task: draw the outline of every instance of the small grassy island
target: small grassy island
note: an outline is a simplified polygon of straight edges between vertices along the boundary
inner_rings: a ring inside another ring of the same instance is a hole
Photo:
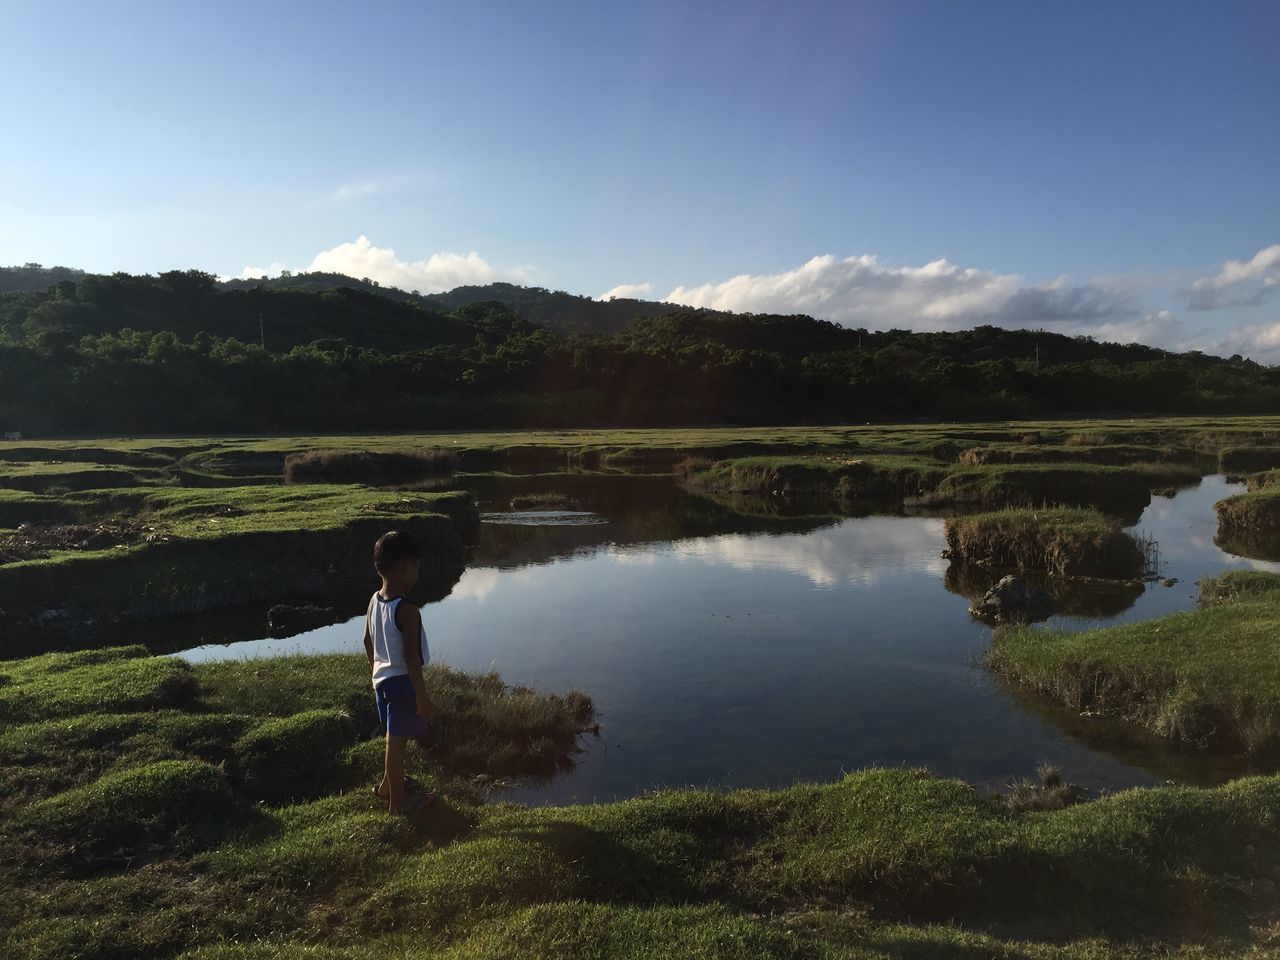
[[[1085,576],[1119,579],[1135,578],[1142,574],[1145,562],[1144,550],[1134,537],[1123,530],[1119,522],[1095,510],[1076,508],[1029,509],[1020,508],[947,519],[945,529],[949,555],[953,560],[996,568],[1043,572],[1055,576]]]
[[[1220,531],[1225,535],[1240,534],[1246,535],[1261,532],[1273,532],[1280,529],[1280,484],[1275,483],[1275,475],[1269,472],[1249,478],[1248,492],[1224,499],[1217,504]]]
[[[987,660],[990,667],[1009,680],[1058,699],[1074,709],[1121,717],[1166,737],[1223,750],[1273,754],[1280,752],[1280,574],[1244,571],[1201,582],[1201,609],[1147,621],[1076,632],[1014,627],[999,630]]]

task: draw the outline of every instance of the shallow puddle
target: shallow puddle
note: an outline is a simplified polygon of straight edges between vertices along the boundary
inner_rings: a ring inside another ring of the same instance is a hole
[[[996,786],[1031,774],[1038,762],[1056,762],[1070,779],[1096,790],[1161,781],[1209,782],[1245,771],[1239,764],[1182,751],[1100,721],[1089,721],[1005,687],[978,664],[991,632],[967,613],[972,586],[948,572],[941,519],[917,516],[801,517],[742,516],[676,490],[668,478],[542,477],[471,481],[486,517],[502,514],[503,522],[484,524],[475,560],[446,599],[423,610],[435,660],[466,670],[498,670],[506,681],[552,691],[575,687],[594,696],[603,726],[572,775],[508,795],[532,802],[610,799],[668,785],[770,786],[838,777],[842,772],[873,764],[927,766],[940,774]],[[1084,596],[1054,623],[1071,628],[1150,617],[1195,607],[1195,579],[1238,567],[1280,568],[1235,557],[1214,546],[1214,502],[1241,489],[1211,476],[1198,486],[1152,502],[1137,527],[1160,542],[1161,576],[1177,580]],[[357,619],[289,639],[202,646],[183,653],[192,659],[360,650],[361,622]],[[570,492],[581,511],[504,511],[513,492],[538,492],[538,486]],[[530,513],[593,517],[593,522],[522,523]]]

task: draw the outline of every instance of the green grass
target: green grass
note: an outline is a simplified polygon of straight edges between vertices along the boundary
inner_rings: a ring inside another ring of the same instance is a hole
[[[198,437],[24,441],[0,444],[0,458],[42,459],[88,459],[96,462],[179,463],[193,468],[227,455],[259,458],[252,470],[279,475],[285,454],[320,449],[386,452],[412,447],[440,447],[465,453],[554,452],[562,459],[578,460],[587,455],[625,463],[630,456],[646,457],[659,452],[726,451],[726,455],[742,456],[751,452],[741,447],[752,446],[762,453],[860,447],[878,451],[927,454],[939,444],[952,443],[959,449],[989,444],[1022,444],[1023,436],[1036,435],[1038,444],[1085,448],[1129,445],[1155,449],[1190,448],[1215,457],[1221,448],[1275,443],[1280,437],[1280,417],[1185,417],[1109,420],[1029,421],[1009,423],[977,423],[869,424],[865,426],[714,428],[530,431],[291,437]],[[233,473],[239,469],[234,458],[226,461]]]
[[[714,958],[791,949],[797,957],[852,947],[866,934],[920,941],[920,948],[996,944],[973,930],[1029,918],[1054,929],[1121,942],[1150,937],[1205,939],[1242,948],[1248,941],[1248,912],[1256,906],[1234,878],[1273,879],[1280,847],[1275,811],[1280,794],[1277,778],[1253,778],[1220,789],[1140,789],[1058,811],[1019,814],[955,781],[935,779],[919,771],[873,769],[825,786],[803,786],[780,791],[669,792],[611,805],[535,809],[475,807],[472,827],[443,846],[419,840],[415,827],[377,815],[353,795],[260,813],[261,822],[184,857],[210,901],[148,910],[191,924],[187,943],[199,943],[205,926],[240,939],[275,936],[338,949],[335,955],[361,956],[351,942],[400,934],[426,955],[483,956],[557,956],[576,946],[601,956],[675,952],[686,939]],[[120,953],[127,925],[102,923],[97,956]],[[99,914],[130,908],[117,891],[100,890]],[[29,949],[44,935],[37,902],[21,944]],[[205,952],[205,956],[272,956],[267,945]],[[915,922],[955,921],[962,929],[891,927],[910,918]],[[172,881],[173,864],[149,880],[155,887]],[[155,955],[151,944],[134,942],[135,956]],[[853,930],[841,930],[840,918],[865,917]],[[1122,955],[1104,947],[1098,956]]]
[[[1118,522],[1095,510],[1076,508],[1031,509],[1022,508],[950,518],[946,521],[945,530],[951,560],[996,568],[1041,571],[1057,576],[1093,576],[1125,579],[1141,576],[1145,561],[1143,551],[1131,535],[1122,530]]]
[[[61,492],[97,488],[120,488],[143,484],[145,474],[107,465],[71,461],[67,462],[52,461],[44,462],[0,461],[0,487],[36,492]]]
[[[324,795],[332,791],[332,784],[342,782],[347,752],[357,743],[357,732],[351,716],[339,709],[309,711],[264,720],[250,729],[233,744],[236,777],[241,793],[251,800],[266,802],[298,801]]]
[[[1059,810],[1017,810],[957,782],[910,770],[865,770],[834,783],[770,791],[670,791],[615,804],[533,809],[477,804],[473,775],[547,774],[571,760],[575,733],[593,721],[587,699],[506,688],[500,679],[432,668],[426,677],[440,715],[428,760],[415,751],[413,772],[441,786],[443,798],[431,815],[411,822],[386,817],[368,791],[381,766],[365,663],[357,656],[186,665],[131,649],[0,662],[0,956],[41,958],[298,957],[745,957],[1107,960],[1124,957],[1265,957],[1279,915],[1268,884],[1280,883],[1280,777],[1249,778],[1215,789],[1140,789]],[[139,611],[240,601],[261,585],[253,566],[291,572],[349,554],[367,567],[367,528],[424,520],[445,538],[466,509],[463,502],[349,486],[233,486],[251,476],[279,476],[287,454],[315,450],[382,453],[439,446],[459,453],[465,469],[572,468],[666,470],[691,455],[736,483],[855,499],[879,495],[944,504],[1042,503],[1121,492],[1127,510],[1154,485],[1194,479],[1182,448],[1213,456],[1226,446],[1264,446],[1280,437],[1280,419],[1181,420],[394,436],[59,441],[0,446],[0,459],[126,466],[146,485],[48,496],[0,489],[0,526],[36,520],[75,524],[118,514],[146,517],[160,542],[3,566],[25,572],[0,584],[5,597],[57,597],[68,582],[88,605],[120,598]],[[1270,584],[1222,577],[1215,604],[1173,623],[1080,641],[1051,633],[1003,634],[997,644],[1051,690],[1075,685],[1082,698],[1169,734],[1272,748],[1277,667]],[[954,462],[964,448],[1054,450],[971,467]],[[181,472],[221,487],[165,487]]]
[[[74,858],[83,866],[85,854],[108,853],[122,846],[136,848],[148,842],[184,840],[189,830],[223,825],[233,795],[223,774],[211,764],[192,760],[166,760],[124,769],[25,806],[13,822],[17,833],[40,851],[56,846],[63,857]]]
[[[920,495],[934,488],[947,473],[947,469],[938,463],[914,456],[862,456],[851,453],[801,456],[765,456],[743,457],[714,461],[692,461],[684,475],[684,482],[690,489],[732,494],[791,495],[825,496],[843,499],[862,498],[901,498]]]
[[[1274,907],[1250,892],[1280,879],[1280,777],[1257,777],[1214,789],[1140,789],[1057,810],[1022,811],[966,785],[913,770],[867,770],[831,783],[768,791],[668,791],[613,804],[536,808],[475,804],[466,785],[476,755],[495,756],[590,722],[590,705],[575,696],[551,697],[433,668],[427,678],[444,728],[466,749],[438,750],[425,770],[445,791],[435,810],[414,820],[387,817],[367,790],[377,777],[379,743],[360,740],[369,709],[367,667],[359,656],[209,663],[190,668],[125,650],[37,658],[6,665],[10,686],[43,682],[43,713],[0,734],[0,951],[25,958],[292,957],[356,958],[369,956],[532,957],[1050,957],[1098,960],[1130,956],[1153,938],[1174,957],[1242,955],[1260,942],[1254,925]],[[156,663],[174,665],[198,684],[198,694],[179,708],[125,692],[89,713],[79,689],[101,687],[99,671]],[[252,770],[275,770],[302,788],[269,795],[246,788]],[[1044,931],[1029,943],[1004,941],[981,932],[992,924]]]
[[[691,960],[929,960],[1158,960],[1262,960],[1270,948],[1245,948],[1241,951],[1209,948],[1132,947],[1100,941],[1062,944],[1010,940],[942,925],[914,926],[876,922],[838,911],[812,911],[785,917],[754,916],[725,908],[694,905],[645,907],[574,902],[527,907],[499,920],[482,925],[464,939],[441,950],[414,937],[392,937],[341,947],[293,942],[200,948],[182,956],[186,960],[380,960],[388,955],[413,960],[505,960],[514,956],[536,960]]]
[[[145,521],[157,537],[190,540],[213,540],[236,534],[263,534],[295,532],[302,528],[313,532],[341,529],[360,519],[393,519],[427,515],[464,515],[470,500],[461,492],[409,493],[351,485],[246,486],[214,488],[147,488],[139,490],[95,490],[70,493],[54,498],[34,496],[10,498],[35,511],[47,500],[59,503],[63,516],[85,522],[127,513]],[[51,560],[61,559],[65,554],[57,554]]]
[[[1280,599],[1280,576],[1270,572],[1251,570],[1237,570],[1227,572],[1215,578],[1209,578],[1199,582],[1200,600],[1202,604],[1217,604],[1230,603],[1241,600],[1266,599]]]
[[[958,469],[949,473],[921,502],[936,505],[994,507],[1063,505],[1093,507],[1123,516],[1137,516],[1150,500],[1148,476],[1133,468],[1080,463],[1057,464],[994,465],[983,467]]]
[[[150,658],[142,647],[71,653],[55,653],[25,660],[0,662],[0,721],[11,724],[31,720],[62,718],[89,713],[113,713],[180,707],[190,702],[195,694],[195,683],[190,668],[179,660]]]
[[[429,693],[441,716],[436,721],[432,747],[439,760],[460,773],[503,775],[520,772],[552,773],[570,757],[575,732],[593,723],[591,702],[581,694],[541,694],[526,688],[508,688],[496,674],[468,675],[433,664],[425,673]],[[365,661],[359,657],[334,655],[269,658],[244,664],[236,661],[212,661],[198,665],[193,671],[203,691],[203,701],[213,710],[288,718],[336,707],[354,720],[358,733],[376,724]]]
[[[1119,716],[1167,737],[1202,745],[1271,754],[1280,747],[1280,574],[1234,574],[1201,584],[1202,594],[1211,601],[1197,610],[1142,622],[1077,632],[1015,627],[999,630],[987,659],[989,666],[1011,681],[1050,695],[1075,709]]]

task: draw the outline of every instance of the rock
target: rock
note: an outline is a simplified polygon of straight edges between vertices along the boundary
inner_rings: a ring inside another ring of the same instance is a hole
[[[1176,578],[1164,578],[1159,582],[1165,587],[1172,587],[1179,582]]]
[[[1033,622],[1045,619],[1054,612],[1055,605],[1051,596],[1044,590],[1028,583],[1023,577],[1012,575],[1003,578],[978,601],[970,607],[971,614],[985,621],[994,623]]]
[[[296,606],[283,604],[279,604],[270,608],[267,616],[269,631],[272,637],[282,638],[333,624],[339,619],[334,608],[325,606],[305,605]]]

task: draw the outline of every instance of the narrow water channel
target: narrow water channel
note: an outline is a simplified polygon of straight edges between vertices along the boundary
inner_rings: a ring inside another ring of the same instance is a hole
[[[594,696],[602,724],[572,774],[507,794],[525,802],[607,801],[663,786],[773,786],[830,778],[867,765],[926,766],[937,773],[995,787],[1032,773],[1038,762],[1056,762],[1072,780],[1099,791],[1167,780],[1210,782],[1245,770],[1231,760],[1214,760],[1075,715],[1004,687],[979,665],[991,631],[970,618],[965,585],[948,576],[941,519],[915,516],[743,518],[681,493],[665,478],[563,478],[474,482],[476,495],[488,515],[475,559],[447,598],[423,610],[435,660],[466,670],[497,670],[507,682],[552,691],[575,687]],[[1053,623],[1070,628],[1157,616],[1195,606],[1195,579],[1238,567],[1280,568],[1232,556],[1214,545],[1214,502],[1242,488],[1208,476],[1199,486],[1153,500],[1136,527],[1159,542],[1162,576],[1176,581],[1083,598]],[[361,619],[290,638],[202,646],[182,652],[189,660],[360,650]],[[505,508],[512,491],[533,484],[571,491],[578,504],[572,514],[542,525]]]

